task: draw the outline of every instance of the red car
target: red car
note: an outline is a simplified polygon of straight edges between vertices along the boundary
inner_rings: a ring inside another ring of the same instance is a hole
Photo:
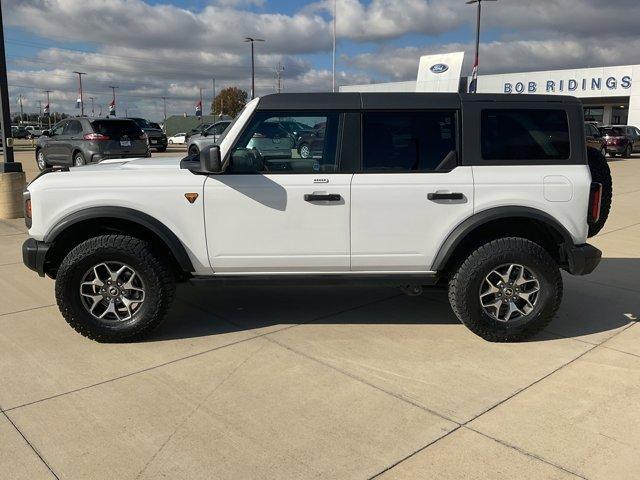
[[[640,150],[640,135],[636,135],[637,127],[619,126],[605,126],[603,127],[599,127],[605,141],[605,147],[607,152],[613,157],[619,155],[625,158],[629,158],[634,151]]]

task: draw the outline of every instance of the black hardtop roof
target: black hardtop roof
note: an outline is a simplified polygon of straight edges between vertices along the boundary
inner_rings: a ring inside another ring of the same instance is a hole
[[[327,110],[402,109],[443,108],[460,108],[462,103],[475,102],[567,103],[580,103],[579,99],[570,96],[558,95],[495,94],[442,93],[436,92],[378,92],[372,93],[343,92],[339,93],[286,93],[266,95],[260,98],[257,110]]]

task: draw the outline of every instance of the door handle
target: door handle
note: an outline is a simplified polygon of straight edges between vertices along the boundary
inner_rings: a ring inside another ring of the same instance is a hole
[[[324,201],[337,202],[341,201],[342,199],[341,195],[337,194],[304,194],[304,200],[308,202],[320,201]]]
[[[464,194],[457,192],[452,193],[450,192],[434,192],[427,195],[428,200],[460,200],[464,199]]]

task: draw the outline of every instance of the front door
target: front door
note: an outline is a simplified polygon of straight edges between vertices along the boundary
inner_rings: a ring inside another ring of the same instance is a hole
[[[351,198],[351,227],[352,271],[382,272],[407,271],[422,272],[429,271],[439,248],[453,228],[473,213],[473,180],[471,167],[456,165],[459,155],[457,114],[456,110],[367,112],[363,114],[362,129],[363,146],[362,171],[353,176]]]
[[[318,112],[257,112],[231,151],[230,164],[225,174],[207,177],[204,189],[207,244],[211,266],[215,273],[263,273],[336,272],[349,270],[349,252],[350,186],[352,175],[339,173],[336,151],[340,115],[336,113]],[[315,152],[311,158],[302,158],[296,149],[294,138],[283,129],[278,122],[292,120],[314,125],[323,122],[328,124],[324,147]]]

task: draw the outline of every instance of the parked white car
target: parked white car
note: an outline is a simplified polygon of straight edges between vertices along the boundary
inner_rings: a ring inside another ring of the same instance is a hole
[[[168,143],[171,144],[182,144],[186,143],[186,133],[182,132],[183,133],[177,133],[174,135],[168,138]]]
[[[56,300],[65,319],[79,333],[100,342],[132,341],[157,328],[174,298],[176,281],[224,282],[309,283],[391,283],[416,296],[427,285],[447,287],[452,311],[473,332],[490,341],[520,341],[543,329],[553,318],[562,300],[561,268],[575,275],[586,275],[597,267],[602,253],[586,241],[604,225],[611,201],[611,180],[606,161],[598,150],[586,150],[582,104],[574,97],[408,93],[275,94],[251,101],[222,135],[219,144],[203,147],[195,157],[109,160],[83,167],[46,171],[30,184],[25,195],[25,214],[30,236],[22,248],[26,266],[55,280]],[[256,133],[283,119],[310,125],[324,124],[325,132],[312,157],[303,158],[293,149],[273,149],[270,144],[285,141],[278,135],[264,138],[269,148],[255,144]]]

